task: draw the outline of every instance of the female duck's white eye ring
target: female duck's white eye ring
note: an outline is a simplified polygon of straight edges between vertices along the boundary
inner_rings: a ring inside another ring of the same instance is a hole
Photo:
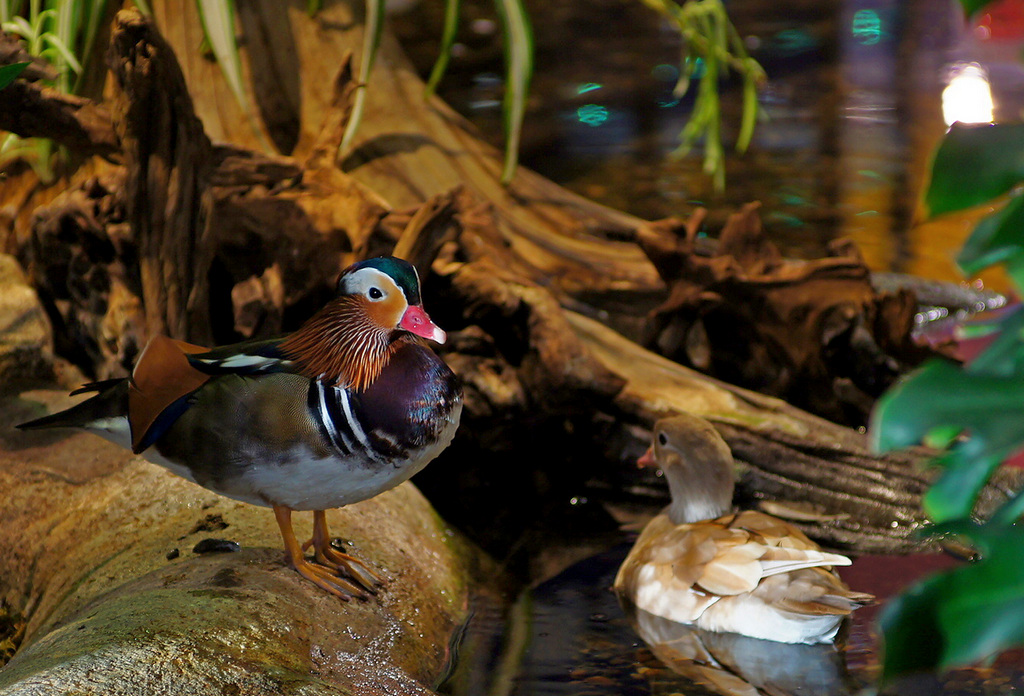
[[[663,446],[667,445],[668,440],[667,437],[664,432],[662,432],[658,434],[658,440],[659,444]]]

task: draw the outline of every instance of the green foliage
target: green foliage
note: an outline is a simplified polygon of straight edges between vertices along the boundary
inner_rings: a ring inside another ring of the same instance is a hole
[[[876,447],[885,450],[923,442],[946,449],[934,462],[941,473],[924,498],[925,512],[938,524],[933,532],[954,534],[977,550],[981,560],[953,571],[928,578],[889,604],[882,618],[885,646],[883,676],[886,681],[914,671],[947,669],[984,660],[1008,648],[1024,644],[1024,529],[1016,524],[1024,509],[1024,495],[1018,493],[981,525],[972,520],[979,493],[1004,460],[1024,445],[1024,307],[1018,306],[969,327],[974,336],[986,336],[992,341],[979,356],[963,366],[939,359],[926,363],[882,397],[873,412],[871,431]],[[961,268],[972,274],[999,263],[1005,267],[1019,294],[1024,288],[1024,199],[1017,192],[1024,180],[1024,124],[952,127],[939,147],[932,165],[931,182],[925,198],[932,215],[967,209],[1008,195],[1005,206],[981,220],[957,257]],[[968,12],[982,3],[966,3]]]
[[[233,0],[195,0],[205,37],[232,92],[243,109],[249,110],[243,83],[240,54],[234,28],[235,9]]]
[[[932,216],[952,212],[976,206],[1010,191],[1024,176],[1024,124],[992,125],[970,125],[954,124],[936,152],[933,162],[931,184],[924,198]]]
[[[0,90],[2,90],[14,81],[24,70],[30,64],[27,62],[23,62],[0,66]]]
[[[85,49],[92,46],[105,5],[105,0],[31,0],[27,3],[15,0],[0,0],[0,27],[6,32],[21,38],[28,53],[45,59],[56,68],[58,77],[52,86],[64,92],[73,92],[83,72],[83,58]],[[32,166],[41,180],[47,182],[54,178],[53,167],[54,146],[50,141],[36,138],[23,139],[14,134],[6,134],[0,143],[0,165],[15,159],[22,159]]]
[[[886,681],[914,672],[957,667],[988,659],[1007,647],[1024,643],[1024,552],[1024,528],[1008,525],[1002,519],[981,525],[965,521],[939,529],[968,540],[983,553],[980,560],[948,572],[929,577],[886,605],[880,620],[886,648],[882,679]]]
[[[382,33],[385,10],[385,0],[365,0],[365,18],[364,43],[358,78],[358,85],[354,96],[353,109],[339,148],[341,154],[347,153],[360,125],[365,107],[366,91],[370,73],[374,64]]]
[[[426,93],[428,97],[434,94],[439,83],[447,68],[455,41],[457,33],[460,8],[460,0],[445,0],[445,15],[441,41],[438,52],[438,57],[432,69],[426,85]]]
[[[506,136],[505,157],[501,180],[505,185],[511,181],[517,163],[521,129],[525,113],[526,104],[533,67],[533,47],[532,30],[522,0],[495,0],[505,32],[505,51],[506,73],[505,95],[503,103],[504,122]]]
[[[996,0],[959,0],[968,18],[972,17],[981,9],[988,5],[993,3]]]
[[[764,69],[746,52],[742,39],[729,19],[723,0],[687,0],[681,4],[668,0],[641,0],[647,5],[670,19],[676,26],[685,43],[680,63],[680,78],[674,91],[677,98],[686,93],[693,79],[700,80],[692,114],[680,135],[680,144],[675,154],[684,157],[700,140],[704,140],[704,172],[713,179],[716,190],[723,191],[725,184],[725,162],[721,131],[720,81],[731,69],[740,75],[743,81],[743,115],[736,143],[736,150],[744,153],[751,140],[758,113],[757,88],[765,79]]]

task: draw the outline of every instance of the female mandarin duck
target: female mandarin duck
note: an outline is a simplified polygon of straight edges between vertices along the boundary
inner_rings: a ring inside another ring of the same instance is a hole
[[[640,466],[660,466],[668,481],[672,503],[645,527],[617,574],[614,586],[619,595],[646,612],[708,631],[732,632],[758,638],[789,643],[827,643],[835,638],[842,619],[874,597],[851,591],[832,570],[832,566],[851,564],[847,557],[825,552],[791,524],[754,510],[729,515],[734,489],[733,458],[726,443],[708,421],[692,416],[682,415],[657,422],[652,447],[637,461]]]
[[[344,599],[367,595],[344,575],[371,592],[381,579],[362,562],[332,548],[324,510],[370,498],[410,478],[450,444],[463,408],[460,383],[454,373],[418,337],[444,343],[447,335],[432,322],[422,307],[418,274],[411,264],[391,256],[355,263],[340,274],[336,297],[295,332],[283,338],[242,343],[210,350],[160,336],[151,340],[140,356],[130,378],[95,382],[75,391],[99,393],[70,409],[18,426],[22,428],[75,427],[92,431],[212,491],[252,504],[272,507],[283,537],[288,561],[299,573],[323,589]],[[314,510],[313,539],[300,547],[291,525],[292,510]],[[315,561],[307,560],[302,552],[312,544]]]

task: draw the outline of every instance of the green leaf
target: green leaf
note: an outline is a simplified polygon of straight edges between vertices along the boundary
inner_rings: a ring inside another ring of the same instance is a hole
[[[196,0],[205,36],[232,92],[239,104],[246,112],[250,112],[244,91],[240,56],[234,28],[234,0]]]
[[[885,684],[900,676],[933,670],[942,662],[945,646],[936,610],[938,599],[943,593],[947,580],[943,574],[927,578],[888,602],[884,607],[879,619],[883,640],[883,669],[880,683]]]
[[[343,156],[347,153],[354,139],[360,125],[365,107],[367,85],[380,43],[385,13],[385,0],[366,0],[365,5],[366,15],[363,48],[358,78],[359,82],[354,95],[352,112],[348,122],[339,147],[339,154]]]
[[[994,321],[980,321],[988,330],[988,335],[995,334],[991,342],[965,369],[972,373],[1011,377],[1017,374],[1024,374],[1024,319],[1024,305],[1018,305],[1002,311]]]
[[[877,403],[871,418],[871,434],[875,447],[883,451],[916,445],[935,427],[955,426],[971,432],[972,440],[981,438],[981,442],[971,454],[978,455],[996,454],[1024,440],[1024,430],[1018,427],[1024,420],[1024,375],[1002,376],[969,372],[948,361],[935,359],[928,362],[888,391]]]
[[[437,59],[431,71],[425,90],[427,96],[433,95],[447,68],[457,33],[459,12],[460,12],[460,0],[446,0],[443,31]]]
[[[931,180],[925,198],[930,214],[934,216],[979,205],[1008,192],[1024,179],[1024,124],[966,125],[957,123],[953,125],[940,144],[932,163]]]
[[[79,51],[82,58],[83,67],[86,65],[92,55],[95,43],[106,8],[106,0],[94,0],[86,4],[84,30]],[[80,72],[72,89],[76,93],[80,91],[84,77],[84,72]]]
[[[23,62],[0,66],[0,90],[2,90],[14,81],[25,69],[31,63],[27,62]]]
[[[924,497],[925,510],[933,520],[940,522],[970,514],[978,494],[992,473],[1005,458],[1024,443],[1024,431],[1019,425],[1024,419],[1024,373],[999,374],[966,369],[944,360],[932,360],[900,382],[879,400],[872,415],[871,436],[876,447],[882,450],[911,446],[920,442],[938,430],[938,435],[948,441],[951,429],[958,429],[969,434],[935,462],[946,469]]]
[[[532,29],[522,0],[494,0],[504,27],[506,74],[503,110],[506,137],[504,162],[501,180],[504,185],[511,181],[517,164],[522,125],[525,114],[526,104],[533,67],[533,48]]]
[[[935,481],[923,497],[922,505],[927,515],[936,522],[943,522],[969,516],[974,508],[977,497],[989,478],[1002,462],[1004,456],[973,457],[957,449],[938,460],[939,464],[946,468]]]
[[[973,17],[977,12],[986,6],[995,2],[995,0],[959,0],[964,10],[966,17],[969,18]]]
[[[1011,258],[1024,253],[1024,235],[1020,234],[1024,226],[1024,196],[1015,196],[1003,208],[981,220],[976,226],[956,257],[957,263],[966,275],[974,275],[984,269],[996,264],[1008,262]]]
[[[961,667],[991,658],[1003,650],[1024,644],[1024,565],[1019,561],[1024,555],[1024,528],[968,525],[969,535],[974,545],[986,549],[982,560],[955,570],[927,578],[888,603],[880,618],[884,639],[883,683],[914,672]]]

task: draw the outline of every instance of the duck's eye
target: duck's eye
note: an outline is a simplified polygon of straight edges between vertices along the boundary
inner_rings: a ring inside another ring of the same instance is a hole
[[[659,445],[666,446],[668,442],[667,436],[664,432],[660,432],[657,437]]]
[[[372,300],[379,300],[384,297],[384,293],[379,288],[375,287],[370,287],[366,295]]]

